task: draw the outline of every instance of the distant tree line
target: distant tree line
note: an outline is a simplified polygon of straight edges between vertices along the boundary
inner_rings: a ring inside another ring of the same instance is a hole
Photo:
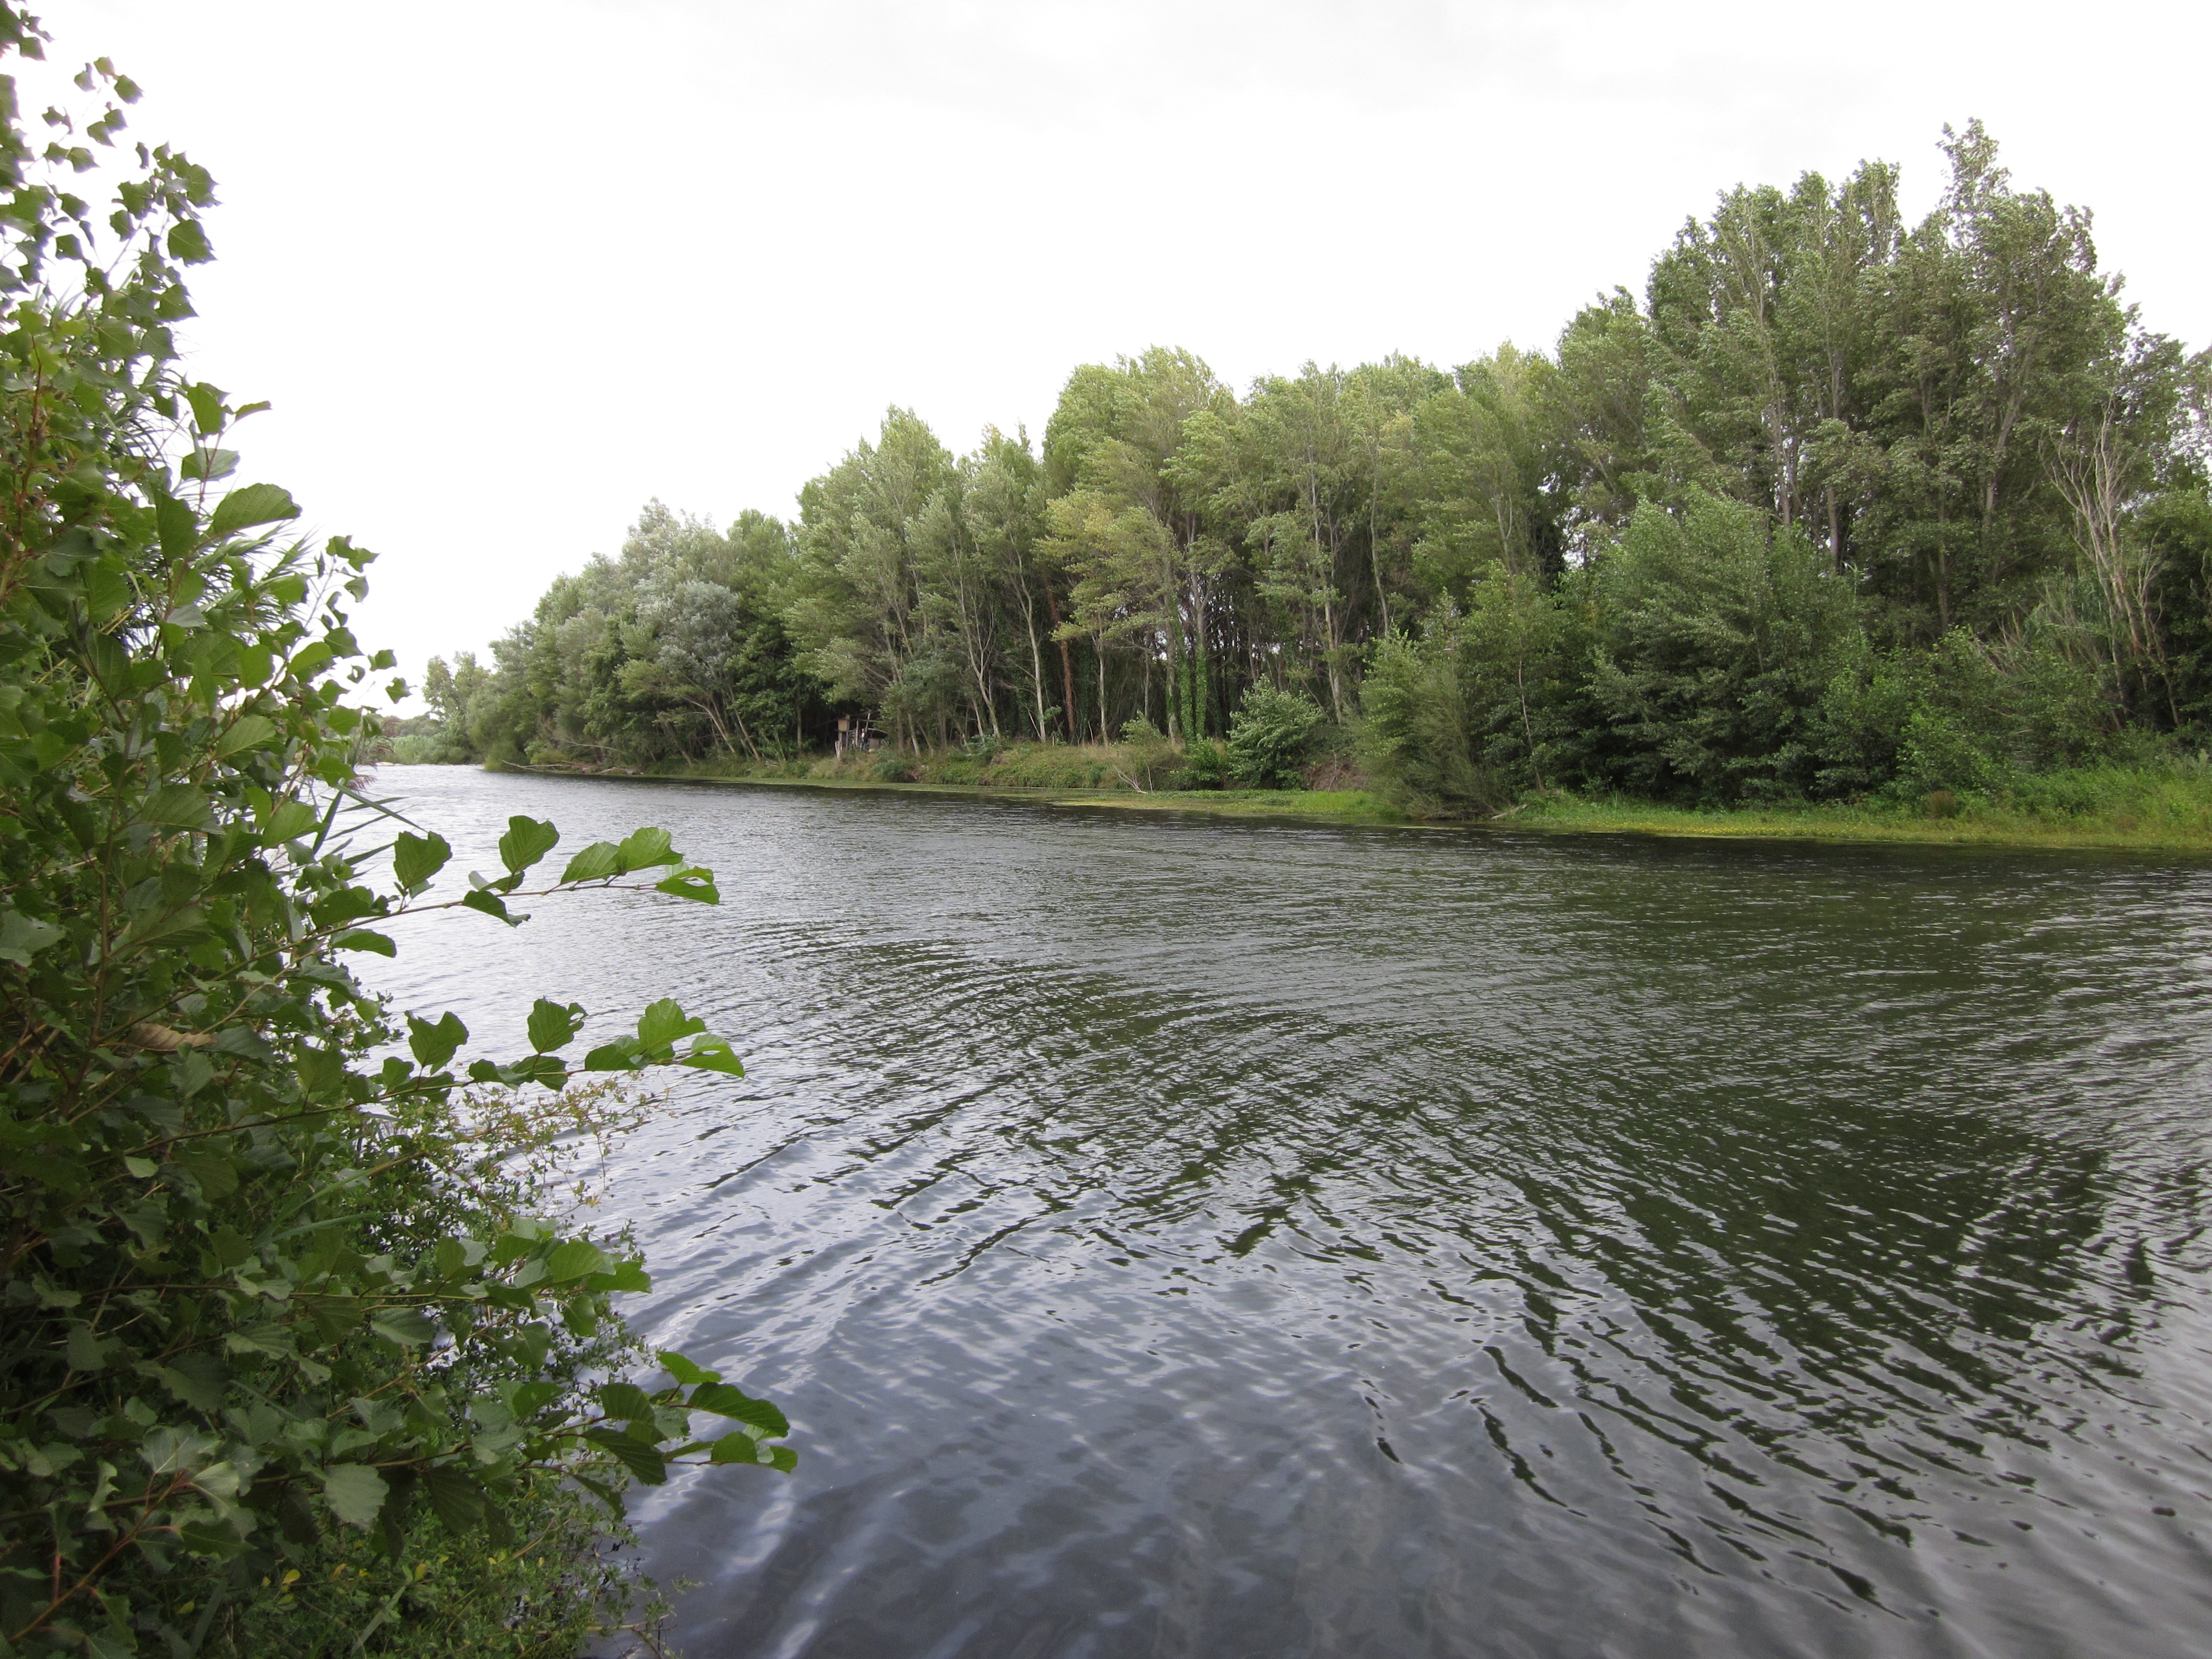
[[[1893,166],[1728,193],[1655,259],[1642,302],[1620,289],[1577,314],[1549,354],[1508,347],[1449,372],[1407,357],[1258,380],[1241,398],[1190,353],[1163,349],[1072,374],[1038,447],[992,429],[963,457],[903,409],[802,491],[794,524],[749,512],[726,532],[649,505],[619,556],[560,578],[492,657],[431,665],[424,742],[451,757],[776,758],[823,744],[840,714],[865,715],[908,750],[975,739],[1091,743],[1139,722],[1182,744],[1224,734],[1252,687],[1303,696],[1358,738],[1370,769],[1415,795],[1475,800],[1555,783],[1708,799],[1862,793],[1899,779],[1962,788],[2212,722],[2212,507],[2206,489],[2208,360],[2147,329],[2096,258],[2088,214],[2013,185],[1979,125],[1946,137],[1948,187],[1919,224],[1903,219]]]

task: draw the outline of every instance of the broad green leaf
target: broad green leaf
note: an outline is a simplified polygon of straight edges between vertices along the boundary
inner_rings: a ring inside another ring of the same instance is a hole
[[[788,1446],[763,1447],[769,1465],[781,1473],[788,1474],[794,1470],[798,1461],[798,1451]]]
[[[209,521],[208,536],[218,541],[240,530],[298,517],[300,510],[287,491],[276,485],[258,483],[228,491],[218,504]]]
[[[273,844],[297,839],[316,827],[321,818],[311,804],[295,799],[281,802],[260,819],[263,840]]]
[[[231,1333],[226,1339],[226,1352],[232,1353],[257,1354],[283,1358],[294,1358],[297,1352],[297,1345],[292,1328],[283,1323],[270,1322]]]
[[[189,506],[163,493],[155,497],[157,532],[164,555],[172,559],[182,559],[190,554],[199,536],[198,519]]]
[[[408,1019],[410,1048],[417,1062],[426,1069],[434,1071],[446,1065],[468,1037],[467,1028],[453,1012],[447,1011],[434,1025],[410,1014]]]
[[[720,904],[719,890],[713,882],[711,871],[697,866],[687,866],[678,870],[654,884],[657,891],[713,905]]]
[[[186,384],[182,389],[183,394],[192,412],[195,427],[201,436],[216,435],[225,423],[224,395],[220,388],[204,381]]]
[[[634,830],[616,849],[619,868],[623,872],[683,863],[680,855],[671,849],[671,833],[662,829],[647,827]]]
[[[472,1081],[516,1087],[534,1082],[556,1091],[565,1085],[568,1073],[563,1062],[553,1055],[534,1054],[518,1061],[502,1064],[486,1060],[472,1062],[468,1073]]]
[[[274,722],[261,715],[247,714],[234,721],[217,739],[214,746],[216,756],[226,758],[244,750],[261,745],[276,735],[277,729]]]
[[[64,938],[64,929],[54,924],[28,917],[11,908],[0,912],[0,960],[27,967],[33,955]]]
[[[641,1389],[629,1382],[616,1382],[602,1386],[598,1391],[598,1400],[603,1413],[609,1418],[637,1422],[650,1422],[653,1413],[652,1401]]]
[[[147,914],[132,923],[126,932],[129,943],[134,946],[143,946],[157,940],[168,939],[174,945],[185,936],[203,932],[207,913],[199,906],[189,905]]]
[[[240,1025],[230,1025],[217,1032],[212,1047],[216,1052],[264,1062],[275,1058],[274,1052],[264,1039],[246,1027]]]
[[[666,1480],[665,1459],[656,1445],[626,1433],[600,1428],[586,1431],[586,1440],[611,1452],[643,1485],[660,1485]]]
[[[368,886],[353,885],[325,894],[310,906],[310,915],[319,927],[334,927],[368,916],[382,915],[389,907],[383,897]]]
[[[463,1468],[451,1465],[434,1465],[424,1473],[423,1486],[433,1510],[449,1530],[458,1533],[467,1531],[483,1519],[487,1503],[482,1486]]]
[[[404,1307],[382,1310],[372,1315],[369,1322],[372,1331],[401,1346],[416,1346],[428,1342],[435,1337],[437,1327],[421,1310]]]
[[[160,826],[172,826],[197,829],[204,827],[210,822],[210,805],[205,791],[189,784],[179,783],[163,786],[147,800],[136,815],[141,822]]]
[[[533,1050],[541,1054],[560,1048],[574,1039],[586,1016],[580,1004],[560,1005],[541,997],[535,1001],[528,1020],[528,1034]]]
[[[394,876],[404,891],[410,895],[422,892],[452,856],[452,849],[443,837],[434,833],[422,836],[404,830],[397,836],[392,854]]]
[[[138,1452],[153,1474],[167,1475],[191,1470],[219,1449],[219,1440],[198,1431],[166,1425],[146,1434]]]
[[[766,1437],[781,1437],[789,1433],[789,1424],[782,1413],[769,1401],[750,1398],[731,1383],[718,1381],[697,1386],[685,1402],[689,1409],[708,1412],[747,1424]]]
[[[563,871],[560,882],[566,884],[604,879],[622,873],[617,850],[613,843],[601,842],[591,844],[573,856]]]
[[[673,1351],[659,1351],[656,1356],[663,1366],[678,1383],[688,1386],[720,1381],[720,1374],[702,1368],[680,1352]]]
[[[322,1097],[338,1088],[345,1074],[344,1055],[336,1049],[309,1047],[300,1050],[295,1059],[294,1070],[304,1091],[313,1097]]]
[[[302,682],[312,678],[329,666],[336,654],[331,646],[323,640],[313,640],[301,647],[290,656],[285,665],[289,673]]]
[[[585,1058],[583,1070],[592,1073],[641,1070],[646,1062],[635,1040],[625,1037],[595,1048],[588,1051]]]
[[[579,1473],[571,1476],[576,1484],[597,1498],[614,1518],[620,1519],[626,1514],[626,1506],[622,1493],[612,1486],[591,1476]]]
[[[560,833],[553,824],[516,814],[508,820],[509,828],[499,841],[498,850],[506,869],[518,875],[532,866],[557,844]]]
[[[433,1254],[434,1268],[440,1278],[451,1279],[480,1261],[484,1255],[482,1244],[459,1237],[448,1237],[439,1241]]]
[[[661,1048],[673,1043],[678,1038],[706,1030],[704,1020],[686,1017],[679,1005],[672,999],[661,999],[650,1005],[639,1019],[637,1029],[638,1042],[648,1048]]]
[[[172,257],[186,264],[204,263],[212,259],[214,255],[204,229],[197,220],[179,220],[170,227],[167,238],[167,249]]]
[[[97,1371],[104,1367],[108,1352],[116,1346],[115,1340],[100,1339],[91,1327],[81,1322],[72,1322],[64,1348],[66,1362],[71,1370],[88,1372]]]
[[[88,612],[96,624],[104,624],[129,605],[134,594],[125,574],[105,560],[86,569],[83,574],[84,592]],[[204,628],[204,619],[179,612],[172,613],[168,621],[190,627],[196,619],[198,626]]]
[[[331,941],[333,949],[360,951],[396,958],[396,944],[387,936],[365,930],[356,930],[336,935]]]
[[[366,1528],[375,1521],[390,1492],[385,1479],[374,1469],[357,1462],[326,1467],[319,1471],[325,1498],[333,1513],[342,1522]]]
[[[533,1419],[562,1397],[562,1385],[549,1380],[536,1380],[514,1386],[507,1399],[508,1407],[517,1419],[525,1420]]]
[[[556,1246],[545,1259],[546,1280],[550,1283],[564,1283],[606,1268],[611,1265],[611,1260],[597,1246],[586,1240],[572,1240]]]
[[[179,461],[179,471],[183,477],[210,483],[228,476],[236,470],[240,459],[237,452],[222,448],[196,448]]]
[[[520,926],[528,916],[511,914],[501,899],[489,891],[478,889],[464,895],[459,902],[462,906],[500,920],[511,927]]]
[[[628,1260],[616,1263],[611,1270],[589,1275],[586,1281],[586,1288],[595,1291],[611,1291],[638,1293],[650,1292],[653,1282],[643,1270],[641,1261]]]
[[[237,1167],[232,1158],[211,1146],[190,1144],[171,1153],[170,1164],[190,1176],[208,1200],[221,1200],[237,1189],[239,1180]]]
[[[154,1368],[154,1375],[178,1399],[204,1413],[213,1413],[222,1407],[230,1376],[229,1368],[219,1353],[201,1350],[179,1354],[170,1364]]]
[[[744,1066],[726,1040],[711,1036],[701,1036],[695,1040],[681,1063],[688,1066],[739,1077],[745,1075]]]

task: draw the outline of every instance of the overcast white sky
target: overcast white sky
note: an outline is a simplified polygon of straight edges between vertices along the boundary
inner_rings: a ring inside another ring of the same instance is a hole
[[[1664,3],[1662,0],[459,0],[338,6],[289,0],[82,0],[47,7],[57,60],[108,54],[146,87],[131,132],[185,148],[222,185],[190,343],[199,376],[276,406],[241,431],[246,474],[290,487],[319,532],[344,531],[383,554],[356,630],[416,674],[432,652],[478,648],[526,613],[550,576],[615,548],[648,496],[725,521],[746,506],[788,514],[796,489],[903,404],[963,449],[987,422],[1040,433],[1070,367],[1160,343],[1188,345],[1230,380],[1401,350],[1449,366],[1510,339],[1540,346],[1596,291],[1641,284],[1650,255],[1723,187],[1897,160],[1916,211],[1936,189],[1940,127],[1982,117],[2017,179],[2095,209],[2100,249],[2154,326],[2198,346],[2212,336],[2203,81],[2212,8],[2197,4]]]

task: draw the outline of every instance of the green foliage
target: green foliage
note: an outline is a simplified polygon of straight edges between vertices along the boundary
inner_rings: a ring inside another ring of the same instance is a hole
[[[1297,786],[1324,715],[1317,702],[1301,692],[1280,690],[1261,681],[1247,691],[1231,723],[1226,747],[1233,775],[1246,786],[1257,788],[1287,788]]]
[[[1471,731],[1457,669],[1456,633],[1439,626],[1420,640],[1400,635],[1378,642],[1372,650],[1361,696],[1366,720],[1362,735],[1368,763],[1389,794],[1411,806],[1431,809],[1474,803],[1498,805],[1500,793],[1493,781],[1480,774],[1470,745]]]
[[[1186,745],[1181,767],[1171,775],[1168,781],[1172,788],[1189,790],[1214,790],[1226,787],[1233,779],[1234,771],[1227,744],[1219,739],[1199,738]]]
[[[1679,514],[1644,504],[1594,573],[1597,634],[1589,688],[1613,742],[1612,768],[1632,788],[1660,798],[1684,793],[1719,799],[1802,792],[1818,771],[1811,720],[1845,656],[1861,642],[1857,595],[1803,536],[1772,528],[1763,515],[1734,501],[1698,494]]]
[[[468,1034],[453,1014],[396,1024],[344,965],[345,952],[395,951],[381,924],[401,915],[465,906],[519,923],[507,904],[636,876],[666,895],[713,903],[713,884],[652,829],[580,854],[561,877],[521,890],[558,834],[518,817],[500,845],[505,872],[453,898],[431,897],[451,849],[362,795],[354,774],[378,733],[368,657],[346,625],[371,556],[338,538],[318,550],[276,536],[298,509],[273,485],[218,483],[239,465],[225,441],[246,410],[179,371],[168,327],[191,312],[176,264],[205,258],[206,175],[170,150],[142,149],[108,217],[51,183],[12,122],[3,153],[17,240],[0,276],[14,299],[0,342],[0,981],[9,1045],[0,1059],[0,1646],[94,1653],[445,1650],[499,1632],[555,1651],[618,1615],[626,1581],[592,1552],[630,1482],[658,1483],[678,1462],[792,1464],[781,1415],[687,1362],[656,1388],[596,1381],[635,1358],[613,1300],[649,1283],[624,1246],[533,1211],[542,1194],[472,1129],[493,1109],[467,1087],[562,1089],[585,1011],[541,1001],[530,1018],[532,1054],[455,1068]],[[731,1047],[665,1001],[580,1063],[606,1072],[669,1063],[735,1072]],[[24,21],[0,8],[0,33],[23,46]]]
[[[1141,714],[1124,724],[1116,770],[1121,781],[1136,789],[1146,791],[1164,786],[1178,768],[1181,757],[1176,745]]]
[[[1911,665],[1911,697],[1899,739],[1897,767],[1899,787],[1908,791],[1934,789],[1986,792],[2018,789],[2024,774],[2075,767],[2100,757],[2111,744],[2111,711],[2091,671],[2048,645],[2035,642],[1997,647],[1985,647],[1962,630],[1955,630]]]
[[[805,752],[842,712],[887,733],[881,776],[1074,787],[1167,776],[1114,738],[1136,720],[1184,756],[1176,775],[1198,787],[1261,775],[1218,742],[1255,684],[1311,698],[1404,803],[1461,811],[1565,787],[1717,801],[1918,788],[1924,776],[1990,779],[2091,751],[2087,733],[2212,729],[2212,504],[2205,480],[2212,362],[2146,329],[2097,259],[2087,214],[2010,180],[1986,131],[1944,132],[1945,180],[1933,209],[1910,222],[1893,164],[1729,191],[1656,255],[1641,299],[1620,289],[1577,313],[1549,352],[1507,345],[1448,369],[1403,358],[1263,377],[1240,396],[1191,352],[1164,347],[1073,370],[1039,445],[991,429],[963,456],[902,408],[805,489],[796,526],[750,514],[724,532],[649,503],[620,555],[558,580],[486,672],[465,657],[427,675],[432,714],[392,733],[394,758],[477,756],[554,765],[774,765]],[[997,749],[1017,735],[1091,758]],[[1297,769],[1257,759],[1273,784]]]

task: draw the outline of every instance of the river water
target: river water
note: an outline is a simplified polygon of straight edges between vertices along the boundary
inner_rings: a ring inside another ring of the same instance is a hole
[[[688,1075],[614,1163],[607,1214],[637,1226],[656,1284],[634,1310],[641,1328],[784,1405],[802,1458],[795,1476],[740,1468],[672,1483],[638,1504],[649,1571],[688,1581],[673,1635],[690,1659],[1330,1659],[1969,1656],[2169,1659],[2212,1651],[2211,869],[2095,856],[1504,835],[1128,814],[941,797],[575,781],[392,767],[378,785],[482,869],[508,813],[553,818],[568,849],[653,823],[720,878],[720,908],[631,896],[541,902],[520,931],[465,914],[404,924],[398,962],[369,964],[404,1006],[459,1010],[488,1052],[515,1048],[533,995],[578,1000],[618,1020],[669,994],[738,1044],[747,1079]]]

